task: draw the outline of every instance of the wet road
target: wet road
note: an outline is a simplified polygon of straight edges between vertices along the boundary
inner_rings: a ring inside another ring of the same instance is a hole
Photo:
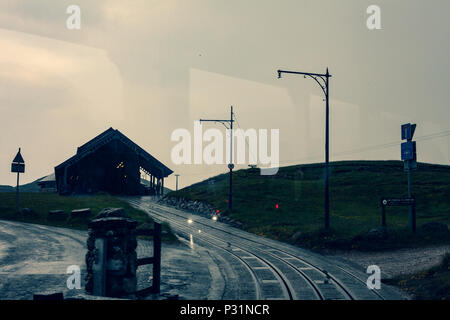
[[[0,225],[0,299],[32,299],[34,293],[50,293],[66,291],[66,296],[71,296],[77,292],[69,293],[66,284],[67,276],[67,267],[71,265],[78,265],[83,271],[86,239],[86,232],[30,224],[6,221],[1,220]]]
[[[17,300],[33,298],[33,294],[39,293],[47,294],[59,292],[63,292],[65,298],[104,299],[100,297],[94,297],[84,294],[85,261],[87,232],[75,230],[32,224],[0,220],[0,299]],[[168,245],[163,242],[162,251],[161,289],[162,294],[168,296],[178,295],[180,299],[220,299],[224,282],[215,263],[207,250],[191,250],[188,245]],[[81,289],[68,289],[66,283],[70,274],[66,274],[67,266],[78,265],[81,271]],[[148,287],[151,283],[151,266],[141,266],[137,271],[138,288]],[[137,257],[147,257],[152,255],[152,243],[148,241],[138,240]],[[164,300],[164,296],[155,298]]]
[[[222,290],[221,299],[260,299],[307,300],[311,299],[358,300],[403,299],[402,295],[395,289],[381,283],[381,290],[371,290],[367,288],[366,282],[369,275],[361,267],[349,265],[337,258],[329,258],[312,252],[248,233],[217,221],[158,204],[150,197],[125,198],[134,206],[145,211],[156,220],[168,222],[174,231],[185,239],[193,249],[197,248],[207,250],[217,265],[224,282],[223,286],[217,290]]]

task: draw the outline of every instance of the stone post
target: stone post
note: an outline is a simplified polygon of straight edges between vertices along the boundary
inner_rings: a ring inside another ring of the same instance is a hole
[[[137,222],[128,218],[122,208],[107,208],[102,210],[96,218],[89,223],[89,228],[87,244],[88,250],[86,257],[87,272],[85,289],[87,293],[101,296],[114,297],[132,297],[136,291],[137,283],[136,277],[137,261],[136,246],[137,248],[136,231]]]

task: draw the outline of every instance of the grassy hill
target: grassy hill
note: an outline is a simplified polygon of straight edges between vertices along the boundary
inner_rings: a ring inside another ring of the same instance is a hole
[[[40,190],[40,188],[37,183],[44,178],[45,178],[45,176],[29,183],[22,185],[19,186],[20,193],[21,192],[39,192]],[[16,191],[16,187],[14,186],[4,185],[0,185],[0,192],[14,192]]]
[[[13,192],[15,189],[13,187],[6,185],[0,185],[0,192]]]
[[[206,201],[231,218],[241,222],[245,230],[261,235],[307,247],[363,247],[369,245],[357,240],[369,230],[380,226],[381,220],[380,197],[407,197],[407,178],[401,161],[346,161],[332,163],[330,169],[331,233],[324,233],[322,229],[324,218],[324,171],[323,164],[298,165],[280,168],[278,174],[273,176],[261,176],[258,169],[239,170],[233,173],[233,212],[227,212],[228,185],[228,174],[222,174],[178,191],[169,193],[167,197],[178,197]],[[420,163],[417,171],[412,173],[413,192],[417,200],[417,225],[431,221],[450,223],[450,166],[436,165]],[[432,235],[410,235],[407,229],[408,207],[388,207],[387,212],[387,223],[392,235],[385,245],[391,247],[399,247],[450,241],[448,234],[437,238]]]
[[[16,210],[15,203],[15,193],[0,193],[0,220],[8,220],[39,224],[83,230],[87,230],[89,220],[95,217],[103,208],[112,207],[119,207],[123,208],[129,217],[137,221],[138,225],[148,224],[152,224],[153,220],[144,212],[134,208],[127,202],[106,194],[75,196],[60,196],[55,193],[20,193],[20,208],[30,208],[33,213],[26,215]],[[88,220],[82,219],[70,219],[70,211],[84,208],[90,208],[93,216]],[[176,242],[176,238],[171,231],[169,224],[162,224],[163,233],[163,240],[169,242]],[[67,213],[67,219],[61,220],[57,220],[51,219],[48,215],[49,210],[62,210]]]

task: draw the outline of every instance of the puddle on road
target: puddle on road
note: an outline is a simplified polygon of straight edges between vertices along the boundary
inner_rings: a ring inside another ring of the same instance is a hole
[[[2,260],[5,256],[6,258],[7,252],[10,247],[9,245],[3,242],[0,242],[0,260]]]

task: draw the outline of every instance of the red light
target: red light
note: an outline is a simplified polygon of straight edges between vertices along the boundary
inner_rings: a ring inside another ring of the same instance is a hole
[[[221,210],[216,210],[217,213],[221,212],[219,211]]]
[[[277,210],[279,207],[279,205],[277,204],[275,206]]]
[[[228,199],[224,201],[226,201],[227,204],[229,201]]]

